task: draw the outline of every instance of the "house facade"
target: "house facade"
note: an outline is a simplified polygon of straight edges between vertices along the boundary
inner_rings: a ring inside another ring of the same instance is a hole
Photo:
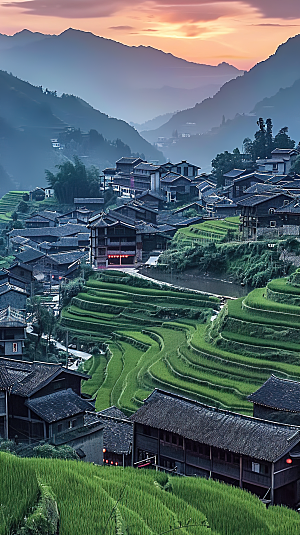
[[[122,220],[118,215],[102,213],[90,219],[88,228],[90,229],[90,258],[91,264],[97,268],[104,268],[110,266],[129,265],[133,265],[142,260],[142,245],[141,236],[137,232],[134,222],[128,223]]]
[[[284,504],[295,507],[300,498],[300,487],[299,483],[300,471],[300,427],[266,421],[207,406],[180,396],[157,389],[144,401],[144,405],[129,419],[134,422],[133,433],[133,452],[135,466],[146,462],[164,470],[188,476],[197,476],[216,479],[249,490],[273,504]]]
[[[258,159],[256,162],[259,171],[268,173],[277,174],[288,174],[299,153],[297,149],[285,149],[275,148],[271,153],[271,158],[262,159]]]
[[[85,460],[102,464],[103,434],[101,423],[96,424],[86,424],[85,419],[86,413],[95,411],[93,405],[81,398],[81,380],[89,377],[68,369],[58,364],[49,364],[38,362],[28,362],[4,358],[0,358],[0,438],[15,440],[17,443],[32,444],[37,444],[41,441],[47,441],[57,445],[63,444],[76,445],[83,451]],[[93,440],[93,451],[89,448]],[[87,447],[85,452],[85,442]]]
[[[250,239],[254,240],[265,231],[264,229],[274,229],[282,225],[282,221],[277,213],[277,209],[290,203],[292,199],[292,196],[286,193],[278,193],[276,194],[270,193],[264,194],[256,194],[245,198],[237,203],[241,210],[241,215],[240,219],[242,235],[243,239]]]

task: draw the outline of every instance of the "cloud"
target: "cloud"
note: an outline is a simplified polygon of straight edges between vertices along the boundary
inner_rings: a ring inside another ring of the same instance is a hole
[[[130,26],[123,25],[123,26],[121,25],[119,26],[113,26],[109,27],[110,30],[123,31],[130,31],[134,29],[134,27]]]
[[[267,23],[262,23],[258,24],[251,24],[251,26],[260,27],[282,27],[286,28],[291,27],[300,27],[300,25],[298,24],[285,24]]]
[[[259,14],[269,19],[291,20],[300,18],[299,0],[245,0],[144,0],[111,0],[107,2],[99,0],[14,0],[0,4],[5,7],[16,8],[27,14],[65,18],[95,18],[108,17],[125,9],[130,10],[138,7],[145,12],[153,10],[157,12],[158,19],[161,13],[164,19],[168,16],[170,21],[177,20],[195,22],[216,20],[222,16],[229,16],[241,10],[254,9]]]
[[[1,5],[4,7],[17,8],[24,13],[33,15],[57,17],[70,19],[75,18],[99,18],[111,16],[119,11],[126,5],[126,0],[111,0],[108,2],[96,0],[22,0],[3,3]],[[140,3],[140,0],[128,0],[128,4],[133,6]]]

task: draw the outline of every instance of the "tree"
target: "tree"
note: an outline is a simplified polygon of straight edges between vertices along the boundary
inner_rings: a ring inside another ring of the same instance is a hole
[[[47,180],[50,187],[54,189],[55,195],[60,203],[65,204],[72,204],[74,201],[74,197],[95,197],[99,196],[99,170],[94,166],[88,169],[85,166],[81,160],[76,156],[74,156],[74,163],[68,161],[56,166],[58,173],[54,174],[48,170],[45,171]]]
[[[217,155],[212,161],[213,173],[214,176],[217,180],[217,185],[220,186],[224,183],[223,175],[228,172],[234,168],[239,168],[242,164],[242,157],[238,148],[233,150],[233,153],[226,151]]]
[[[296,159],[294,163],[291,167],[290,169],[290,173],[293,173],[300,174],[300,154]]]
[[[288,134],[288,127],[282,127],[276,135],[273,142],[273,148],[289,149],[293,149],[295,146],[295,141],[290,138]]]

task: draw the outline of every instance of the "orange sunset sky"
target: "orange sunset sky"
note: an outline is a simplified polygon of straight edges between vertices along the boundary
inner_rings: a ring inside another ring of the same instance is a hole
[[[300,0],[186,0],[90,0],[9,0],[4,2],[0,0],[0,33],[11,35],[25,28],[49,34],[57,34],[70,27],[86,31],[130,45],[142,45],[155,47],[191,61],[202,63],[216,64],[226,61],[240,68],[248,69],[275,52],[278,45],[294,35],[300,33]]]

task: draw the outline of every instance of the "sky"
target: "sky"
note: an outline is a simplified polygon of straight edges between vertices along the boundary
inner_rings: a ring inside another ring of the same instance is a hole
[[[25,28],[49,34],[58,34],[70,27],[86,31],[133,46],[143,45],[154,47],[191,61],[216,65],[224,61],[247,70],[259,61],[263,60],[275,52],[278,45],[300,32],[300,0],[137,0],[0,0],[0,33],[11,35]]]

